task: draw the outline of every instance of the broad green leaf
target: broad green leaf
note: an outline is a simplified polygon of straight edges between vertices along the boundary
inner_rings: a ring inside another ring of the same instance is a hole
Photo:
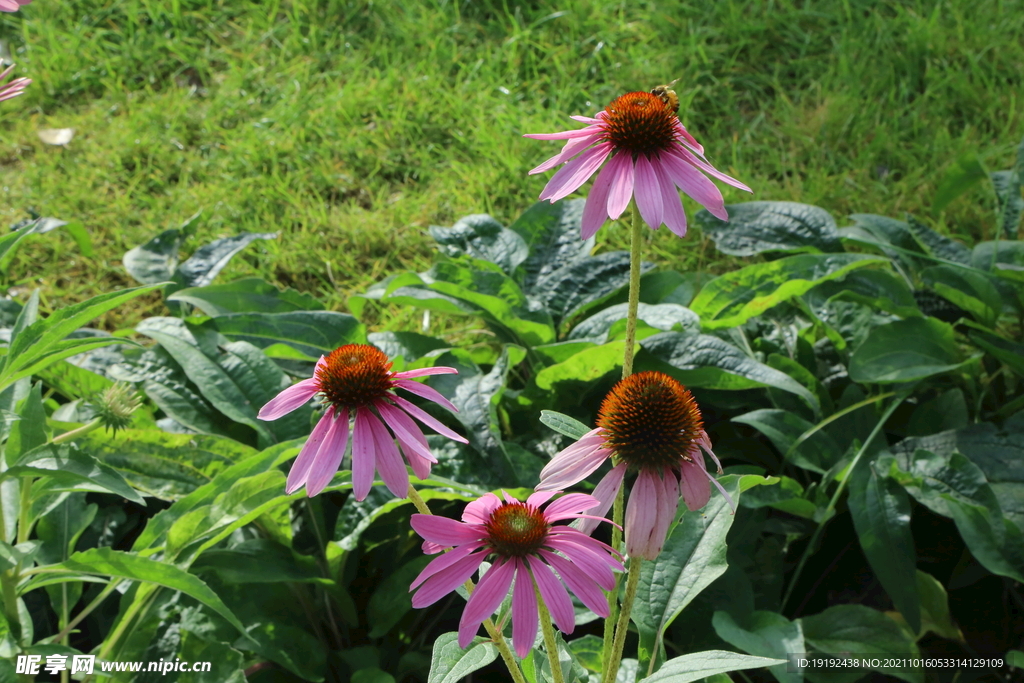
[[[228,548],[211,549],[205,552],[190,565],[191,573],[215,572],[219,580],[228,584],[256,584],[282,582],[295,582],[332,583],[327,579],[323,578],[314,558],[296,553],[290,549],[268,539],[257,538],[248,540]]]
[[[828,296],[828,301],[845,300],[857,302],[904,317],[920,316],[914,296],[905,279],[888,270],[876,269],[859,269],[849,273],[841,279],[822,283],[809,292],[805,297],[811,297],[819,292]]]
[[[972,314],[982,323],[990,326],[994,325],[1002,311],[1003,303],[998,291],[987,276],[978,271],[944,265],[936,265],[924,269],[921,273],[922,281],[939,295]]]
[[[148,285],[164,283],[172,279],[178,262],[178,253],[185,235],[177,228],[172,228],[162,232],[146,243],[127,251],[122,258],[122,263],[128,273],[138,282]]]
[[[545,425],[558,432],[576,440],[580,439],[590,430],[585,424],[567,415],[554,411],[546,410],[542,410],[540,420]]]
[[[428,683],[458,683],[468,675],[488,665],[498,657],[498,650],[494,644],[480,637],[476,637],[469,647],[463,649],[458,646],[458,634],[453,632],[441,635],[434,642],[430,672],[428,678]]]
[[[980,348],[989,353],[1018,375],[1024,378],[1024,345],[1009,340],[1002,336],[986,330],[974,329],[969,332],[970,339]]]
[[[652,305],[642,303],[638,304],[638,319],[659,330],[667,331],[676,329],[685,334],[697,334],[700,330],[700,322],[698,316],[685,307],[677,304],[658,304]],[[626,319],[628,310],[628,303],[610,306],[583,320],[572,329],[568,335],[569,340],[585,339],[601,344],[607,341],[609,331],[616,322]]]
[[[1001,234],[1005,239],[1015,239],[1020,227],[1021,217],[1024,212],[1024,199],[1021,195],[1021,183],[1024,172],[1024,140],[1018,148],[1017,168],[993,172],[989,174],[998,202]]]
[[[1024,266],[1024,241],[997,240],[977,243],[971,254],[971,266],[984,271],[993,271],[999,264],[1019,267]]]
[[[290,289],[281,290],[260,278],[244,278],[230,283],[187,288],[179,290],[167,297],[169,301],[175,301],[187,303],[213,317],[234,313],[256,312],[265,313],[274,313],[309,310],[323,310],[323,305],[312,296]]]
[[[866,339],[853,353],[849,366],[849,375],[854,381],[864,383],[893,383],[914,381],[956,369],[963,364],[955,340],[952,326],[934,318],[910,318],[883,325],[870,331]]]
[[[601,674],[603,671],[603,639],[593,634],[589,634],[568,642],[567,644],[583,667],[593,674]]]
[[[887,655],[900,659],[919,656],[919,650],[912,635],[883,613],[861,605],[839,605],[827,609],[821,613],[799,619],[806,642],[817,651],[829,655],[853,657],[863,654],[870,654],[882,659]],[[878,671],[911,683],[924,683],[923,670],[919,668],[903,667],[878,667]]]
[[[328,354],[339,346],[352,343],[366,343],[366,331],[364,325],[351,315],[329,311],[296,311],[283,313],[243,313],[220,316],[212,320],[210,324],[221,333],[232,340],[248,342],[261,349],[277,343],[286,344],[313,358]]]
[[[712,624],[719,637],[730,644],[752,655],[784,660],[792,653],[801,653],[806,651],[800,621],[791,621],[781,614],[767,611],[755,611],[751,616],[751,622],[744,627],[736,623],[727,611],[715,611]],[[777,664],[768,669],[780,683],[801,683],[803,679],[802,671],[789,672],[787,664]]]
[[[922,245],[926,252],[937,258],[954,264],[969,265],[971,254],[969,249],[959,242],[938,233],[912,217],[908,217],[908,226],[918,243]]]
[[[669,660],[653,675],[641,679],[642,683],[688,683],[721,673],[780,665],[785,665],[787,660],[752,656],[723,651],[712,650],[684,655]]]
[[[1007,666],[1024,670],[1024,651],[1013,649],[1007,652],[1006,658]]]
[[[593,348],[598,345],[590,341],[567,341],[533,347],[531,351],[542,358],[547,364],[552,365],[567,361],[568,359],[584,350]]]
[[[921,629],[921,600],[917,590],[916,573],[916,552],[910,526],[911,511],[909,497],[902,487],[884,471],[878,471],[873,461],[863,458],[849,475],[849,491],[848,504],[861,547],[876,576],[914,633]]]
[[[843,251],[835,221],[828,212],[816,206],[786,201],[756,201],[729,205],[729,219],[724,222],[714,217],[704,208],[696,214],[696,219],[704,234],[715,242],[717,249],[723,253],[735,256],[750,256],[766,252],[788,251],[837,252]]]
[[[242,233],[232,237],[218,239],[197,249],[189,259],[179,265],[175,272],[173,280],[178,285],[170,289],[179,289],[185,287],[204,287],[210,284],[219,272],[225,267],[232,257],[255,240],[276,238],[278,233]]]
[[[545,281],[557,271],[576,261],[588,258],[596,242],[594,236],[584,241],[580,237],[582,214],[585,202],[582,198],[551,203],[544,201],[535,203],[508,227],[522,238],[529,250],[526,260],[522,262],[520,283],[525,293],[542,299],[538,290],[547,288]]]
[[[97,491],[113,493],[145,507],[145,502],[137,492],[133,490],[117,471],[76,448],[73,444],[45,444],[24,454],[12,467],[0,473],[0,480],[8,477],[29,475],[49,477],[73,490]]]
[[[665,332],[647,338],[641,341],[642,352],[637,355],[635,370],[660,370],[673,376],[687,386],[727,390],[739,390],[764,387],[775,387],[797,395],[807,401],[815,410],[819,409],[817,397],[805,387],[785,373],[774,369],[751,358],[738,348],[715,336],[703,335],[692,336],[674,332]]]
[[[410,362],[418,359],[433,351],[447,348],[451,346],[447,341],[413,332],[403,332],[378,332],[367,335],[369,343],[375,346],[393,359],[401,356]]]
[[[76,553],[64,562],[46,567],[47,571],[59,571],[64,570],[122,578],[154,584],[182,592],[199,601],[223,617],[244,634],[245,629],[235,616],[212,590],[205,583],[195,576],[168,563],[145,558],[133,553],[117,551],[110,548],[93,548],[85,551]]]
[[[441,252],[453,258],[466,255],[493,263],[501,268],[506,274],[511,276],[517,267],[527,259],[529,251],[526,241],[516,232],[504,227],[489,215],[483,214],[474,214],[460,219],[450,228],[435,226],[429,226],[430,235],[439,243]]]
[[[630,265],[628,253],[623,251],[601,253],[595,256],[565,264],[540,279],[532,292],[528,292],[545,306],[560,329],[565,328],[575,316],[597,307],[628,287]],[[640,268],[642,275],[654,269],[654,264],[642,261]]]
[[[889,257],[913,272],[926,260],[914,256],[915,252],[924,256],[926,252],[912,231],[908,222],[873,214],[851,214],[856,225],[839,230],[843,240],[862,245],[873,246],[879,249]]]
[[[939,431],[963,428],[969,424],[969,416],[965,398],[962,389],[954,388],[942,393],[934,399],[920,403],[911,415],[906,424],[906,434],[913,436],[921,436],[933,434]]]
[[[932,204],[933,215],[938,215],[955,199],[989,176],[975,154],[969,153],[956,160],[939,182]]]
[[[67,360],[62,360],[35,373],[45,384],[69,399],[86,399],[94,397],[113,384],[111,380],[97,373],[73,364]]]
[[[423,555],[393,570],[378,586],[370,598],[367,608],[366,616],[371,628],[369,638],[380,638],[389,632],[412,608],[409,586],[416,577],[433,558]]]
[[[35,383],[29,393],[21,402],[18,412],[19,419],[12,424],[7,443],[4,450],[4,456],[7,464],[13,464],[24,454],[46,443],[47,439],[46,428],[46,414],[42,401],[41,384]]]
[[[210,670],[198,672],[175,672],[175,680],[181,683],[246,683],[245,662],[242,655],[224,643],[207,639],[191,631],[186,631],[182,636],[179,653],[175,653],[183,660],[191,662],[210,662]]]
[[[362,534],[372,523],[383,515],[403,505],[412,504],[406,499],[396,499],[389,493],[384,492],[380,487],[373,487],[365,500],[357,502],[354,497],[349,497],[341,507],[334,528],[334,543],[343,550],[350,551],[356,548]],[[478,497],[460,493],[450,493],[422,487],[429,486],[443,486],[447,488],[443,482],[438,482],[432,478],[416,483],[423,501],[438,500],[458,500],[468,502]]]
[[[799,467],[823,474],[839,461],[845,451],[823,430],[817,431],[794,447],[800,437],[814,428],[814,425],[790,411],[775,409],[759,409],[733,418],[734,422],[750,425],[769,438],[782,457],[788,456],[788,460]]]
[[[74,547],[81,535],[92,522],[96,515],[98,508],[96,504],[85,504],[85,493],[75,493],[68,496],[39,519],[36,528],[36,535],[43,542],[38,552],[38,564],[51,564],[65,561],[74,551]]]
[[[740,505],[750,508],[772,507],[794,515],[808,519],[813,519],[817,510],[815,503],[805,497],[804,488],[795,480],[781,475],[778,486],[760,486],[744,493]]]
[[[841,277],[854,269],[884,263],[879,257],[860,254],[798,254],[773,261],[753,264],[719,277],[705,285],[689,306],[701,319],[703,327],[708,330],[737,326],[779,304],[804,293],[822,282]]]
[[[395,683],[394,677],[390,674],[376,667],[362,669],[353,673],[351,679],[351,683]]]
[[[916,576],[917,591],[921,598],[922,618],[921,628],[918,633],[919,638],[929,631],[947,639],[963,641],[963,636],[953,621],[949,608],[947,593],[944,586],[934,577],[917,569]]]
[[[19,564],[28,564],[34,559],[40,548],[43,542],[36,540],[23,542],[13,546],[1,540],[0,541],[0,571],[5,571]]]
[[[590,383],[621,366],[625,346],[625,342],[611,342],[603,345],[585,349],[563,362],[542,369],[535,377],[535,382],[540,389],[550,390],[557,384],[567,383],[571,386]]]
[[[564,683],[588,683],[590,676],[586,669],[577,659],[574,652],[566,643],[560,631],[555,630],[555,637],[557,653],[557,659]],[[524,668],[524,674],[528,675],[526,664],[532,662],[534,675],[539,683],[554,683],[550,662],[547,653],[535,648],[527,659],[523,660]]]

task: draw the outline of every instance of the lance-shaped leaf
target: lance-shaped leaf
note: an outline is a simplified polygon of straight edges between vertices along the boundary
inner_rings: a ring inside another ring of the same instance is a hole
[[[786,660],[788,654],[805,652],[804,640],[800,621],[790,621],[781,614],[765,611],[756,611],[751,615],[750,622],[746,628],[737,624],[727,611],[715,611],[712,621],[713,627],[720,638],[732,645],[752,655]],[[768,669],[780,683],[803,683],[802,670],[790,671],[786,664],[778,664]]]
[[[339,346],[354,343],[366,343],[366,330],[364,325],[351,315],[330,311],[295,311],[282,313],[242,313],[225,315],[214,318],[209,324],[229,339],[248,342],[259,348],[266,348],[275,344],[286,344],[315,359],[328,354]]]
[[[722,673],[781,665],[785,665],[787,660],[746,655],[731,652],[711,650],[689,654],[671,659],[654,674],[642,679],[640,683],[689,683]]]
[[[235,313],[255,312],[268,313],[275,313],[308,310],[322,310],[324,305],[310,295],[291,289],[281,290],[260,278],[244,278],[230,283],[184,288],[167,297],[169,301],[176,301],[190,304],[212,317]]]
[[[145,506],[145,501],[124,479],[117,471],[79,450],[74,444],[56,444],[48,443],[33,449],[25,454],[10,468],[0,473],[0,481],[9,477],[31,475],[49,477],[72,489],[113,493],[139,504]]]
[[[893,383],[914,381],[956,369],[968,361],[963,360],[955,342],[952,326],[934,318],[910,318],[882,325],[870,331],[864,342],[854,352],[849,363],[849,373],[852,380],[863,383]]]

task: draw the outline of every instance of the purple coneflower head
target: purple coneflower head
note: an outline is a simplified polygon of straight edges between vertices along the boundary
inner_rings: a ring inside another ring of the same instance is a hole
[[[601,504],[586,512],[599,517],[608,513],[627,472],[637,472],[636,481],[629,495],[624,520],[624,528],[627,553],[634,558],[654,559],[663,547],[668,529],[675,516],[680,494],[690,510],[701,509],[710,500],[710,484],[715,483],[735,512],[735,505],[724,489],[706,469],[702,449],[713,458],[721,474],[721,467],[702,424],[701,413],[691,393],[676,380],[661,372],[641,372],[625,378],[616,384],[603,402],[599,412],[598,427],[558,454],[542,469],[537,491],[560,490],[579,482],[591,474],[609,457],[616,464],[593,491]],[[591,533],[595,525],[588,519],[583,524],[583,531]]]
[[[32,81],[27,78],[17,78],[4,85],[3,82],[15,68],[13,64],[1,73],[0,71],[0,101],[7,100],[22,94],[24,90]],[[1,3],[6,0],[0,0]]]
[[[703,156],[703,148],[684,127],[672,107],[656,94],[645,92],[632,92],[620,96],[594,117],[571,116],[575,120],[588,124],[585,128],[548,134],[528,134],[524,137],[546,140],[568,139],[561,152],[530,171],[532,175],[565,164],[549,181],[539,198],[554,202],[571,194],[601,168],[587,198],[582,219],[581,238],[586,239],[594,235],[607,218],[618,219],[635,196],[643,222],[656,230],[663,224],[680,237],[685,236],[687,224],[677,187],[722,220],[728,219],[722,194],[706,174],[745,191],[753,192],[748,186],[714,168]]]
[[[310,498],[325,488],[339,468],[348,442],[352,417],[352,476],[354,496],[361,502],[368,494],[377,470],[392,494],[405,498],[410,480],[395,440],[418,478],[425,479],[436,460],[414,418],[446,437],[465,443],[466,439],[448,428],[417,406],[397,395],[394,390],[400,388],[440,404],[456,412],[456,407],[433,388],[410,379],[419,376],[457,373],[456,368],[432,367],[402,372],[390,372],[392,364],[383,352],[371,345],[351,344],[338,348],[317,362],[313,377],[286,388],[260,410],[259,419],[274,420],[301,407],[316,395],[326,409],[293,464],[287,479],[286,492],[290,494],[304,485]]]
[[[29,4],[33,0],[0,0],[0,11],[5,12],[15,12],[19,10],[21,6]]]
[[[454,549],[430,562],[413,582],[409,590],[418,589],[412,600],[413,607],[420,608],[431,605],[467,581],[487,557],[491,557],[492,564],[470,597],[460,621],[458,642],[461,648],[467,647],[483,622],[497,609],[513,584],[512,603],[513,644],[517,655],[522,659],[529,653],[536,636],[539,616],[537,591],[551,615],[554,624],[565,633],[571,633],[575,625],[573,605],[565,585],[591,610],[605,618],[609,613],[608,601],[601,589],[612,590],[615,584],[613,570],[623,571],[623,567],[609,546],[570,526],[554,525],[557,521],[589,517],[581,513],[599,503],[594,497],[577,493],[564,495],[540,510],[558,491],[533,493],[524,504],[504,493],[505,502],[491,492],[468,504],[463,512],[462,521],[416,513],[411,520],[413,528],[425,539],[424,551],[431,554],[450,547]]]

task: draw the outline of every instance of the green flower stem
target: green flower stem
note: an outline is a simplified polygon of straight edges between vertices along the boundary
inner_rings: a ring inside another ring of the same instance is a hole
[[[528,683],[520,669],[519,665],[502,634],[496,627],[492,619],[488,618],[483,623],[485,629],[499,651],[515,683]],[[408,496],[421,514],[433,515],[426,503],[410,483],[408,491]],[[471,595],[476,586],[469,578],[464,585],[467,593]]]
[[[534,589],[538,606],[540,623],[542,630],[545,647],[546,648],[553,679],[553,683],[564,683],[564,678],[559,659],[557,645],[550,615],[539,590],[534,582]]]
[[[8,622],[17,628],[17,638],[20,639],[21,635],[21,622],[17,607],[17,592],[16,588],[18,580],[15,567],[8,572],[0,572],[0,595],[2,595],[4,613]]]
[[[886,409],[868,437],[858,450],[850,464],[846,469],[846,474],[840,482],[833,495],[800,559],[781,604],[783,609],[788,602],[799,579],[805,564],[814,550],[826,524],[834,514],[837,503],[846,486],[853,471],[891,415],[910,393],[910,388],[902,390]]]
[[[603,636],[602,657],[602,662],[610,662],[614,633],[614,627],[618,614],[618,595],[621,575],[616,572],[614,588],[607,593],[609,600],[609,616],[605,619]],[[624,498],[624,485],[619,488],[613,506],[613,522],[611,544],[615,550],[622,552],[622,533]]]
[[[614,683],[621,661],[632,608],[637,592],[640,575],[641,559],[637,557],[630,557],[626,588],[621,611],[617,622],[611,660],[604,661],[604,672],[603,683]]]
[[[117,587],[124,580],[120,579],[112,579],[94,599],[73,619],[53,638],[53,641],[60,642],[67,638],[72,630],[105,600]]]
[[[104,423],[98,418],[82,426],[54,437],[49,442],[55,444],[72,440],[84,435],[101,427]]]
[[[622,378],[625,378],[632,374],[639,299],[641,262],[640,253],[641,231],[643,223],[634,198],[630,204],[632,222],[631,235],[630,268],[629,291],[626,334]]]

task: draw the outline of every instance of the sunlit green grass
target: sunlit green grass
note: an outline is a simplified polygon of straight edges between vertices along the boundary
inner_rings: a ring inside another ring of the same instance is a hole
[[[203,208],[205,220],[184,253],[212,238],[244,231],[280,232],[279,240],[254,244],[221,275],[220,281],[253,274],[315,294],[342,311],[346,296],[398,269],[425,269],[431,260],[430,224],[448,225],[465,214],[487,212],[507,223],[533,202],[551,173],[528,177],[527,171],[559,149],[555,143],[526,140],[521,134],[576,128],[569,114],[593,114],[618,94],[680,78],[681,117],[715,164],[755,188],[755,199],[795,200],[824,206],[840,220],[852,211],[916,216],[968,241],[992,236],[994,198],[981,185],[932,218],[931,197],[943,173],[959,156],[975,152],[991,170],[1007,168],[1024,128],[1024,2],[999,2],[719,2],[613,3],[600,0],[512,2],[277,2],[169,0],[37,0],[17,14],[0,14],[0,37],[10,44],[21,74],[35,79],[25,96],[0,104],[0,225],[37,213],[85,222],[96,247],[95,259],[81,258],[71,238],[58,232],[34,238],[12,263],[7,284],[18,298],[41,286],[49,309],[128,282],[119,261],[123,252]],[[694,230],[682,241],[664,230],[653,235],[645,257],[679,270],[722,267],[716,253]],[[65,127],[78,131],[68,149],[49,147],[37,139],[37,129]],[[108,327],[128,324],[163,309],[154,298],[105,321]],[[626,229],[610,225],[599,233],[600,249],[626,247]],[[727,202],[745,201],[749,195],[723,186]],[[391,326],[412,321],[403,315],[370,322]]]

